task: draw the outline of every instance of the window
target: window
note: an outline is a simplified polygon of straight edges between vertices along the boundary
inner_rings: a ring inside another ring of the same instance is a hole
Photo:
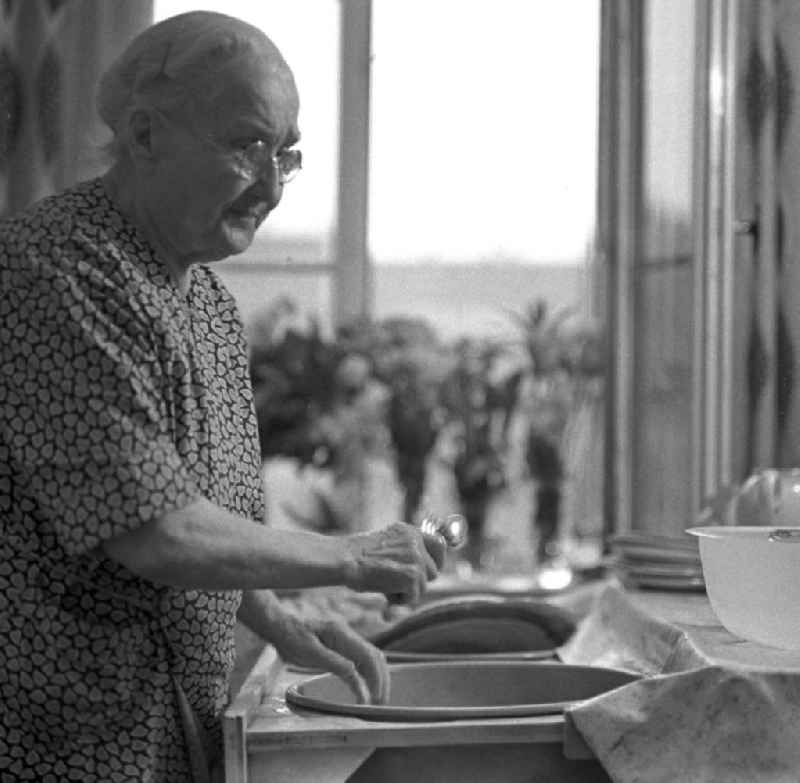
[[[375,297],[366,307],[379,316],[405,313],[437,318],[448,332],[503,328],[503,309],[519,309],[539,295],[558,305],[586,303],[586,263],[594,233],[599,17],[599,0],[464,2],[460,0],[375,0],[351,6],[372,17],[371,95],[361,105],[370,105],[369,172],[343,172],[343,178],[369,182],[367,254],[372,265],[372,286],[363,285],[364,296]],[[217,266],[240,302],[246,320],[269,300],[286,293],[327,322],[333,317],[334,276],[359,259],[335,259],[339,144],[341,8],[338,0],[199,0],[155,0],[156,20],[192,9],[217,10],[237,16],[269,31],[295,72],[301,96],[301,128],[305,168],[286,191],[283,203],[263,226],[251,250]]]
[[[191,8],[219,9],[262,26],[274,39],[296,74],[301,97],[301,126],[304,169],[286,190],[285,201],[263,228],[250,252],[218,265],[248,319],[271,300],[285,294],[326,326],[355,314],[424,318],[445,341],[472,336],[523,336],[509,310],[521,315],[540,298],[551,306],[588,306],[588,269],[594,241],[597,155],[600,0],[402,0],[263,0],[259,5],[232,1],[155,0],[157,19]],[[511,436],[514,464],[500,514],[508,525],[500,537],[512,542],[513,558],[503,563],[530,563],[531,492],[522,464],[529,402]],[[582,482],[567,514],[587,521],[586,537],[599,533],[602,453],[594,448],[570,462],[570,474]],[[564,438],[576,453],[584,441],[602,445],[602,411],[599,395],[581,414],[594,428]],[[374,496],[381,508],[361,520],[369,524],[384,517],[395,495],[394,475]],[[455,507],[450,478],[438,482],[449,494],[442,507]],[[446,460],[432,459],[441,473]],[[442,441],[457,441],[450,431]]]
[[[599,3],[576,0],[555,3],[508,0],[485,2],[406,0],[401,3],[373,1],[373,57],[369,234],[371,256],[375,264],[376,310],[378,316],[410,311],[433,318],[450,331],[485,331],[508,326],[502,309],[522,307],[538,295],[577,301],[584,293],[579,281],[594,232],[599,20]]]

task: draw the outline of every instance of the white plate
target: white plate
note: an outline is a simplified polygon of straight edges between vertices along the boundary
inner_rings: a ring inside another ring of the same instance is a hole
[[[624,559],[616,559],[611,566],[635,578],[650,578],[695,579],[704,577],[701,564],[692,565],[680,563],[651,563],[647,561],[628,561]]]
[[[681,540],[675,544],[662,544],[659,540],[653,539],[648,541],[644,539],[635,540],[627,538],[611,539],[612,551],[630,561],[644,562],[652,564],[659,563],[675,563],[691,565],[700,565],[699,548],[695,538],[694,545],[685,545]]]
[[[688,592],[705,592],[705,582],[702,577],[696,578],[676,577],[672,578],[662,577],[634,577],[621,573],[620,576],[625,584],[630,587],[669,591]]]

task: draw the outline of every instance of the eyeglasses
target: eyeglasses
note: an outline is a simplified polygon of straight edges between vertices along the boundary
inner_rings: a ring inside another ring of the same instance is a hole
[[[202,135],[192,128],[174,121],[163,112],[159,110],[158,115],[169,125],[180,128],[210,146],[223,156],[230,158],[237,164],[237,174],[243,177],[257,179],[262,178],[268,171],[277,173],[279,184],[284,185],[293,179],[302,167],[302,152],[297,149],[286,149],[273,154],[265,141],[258,139],[242,146],[224,144],[212,136]]]
[[[277,172],[279,184],[283,185],[291,181],[302,167],[302,152],[297,149],[285,149],[275,154],[271,153],[266,143],[261,140],[257,140],[245,146],[237,149],[231,153],[236,160],[242,174],[249,177],[258,178],[264,176],[265,170],[269,168]]]

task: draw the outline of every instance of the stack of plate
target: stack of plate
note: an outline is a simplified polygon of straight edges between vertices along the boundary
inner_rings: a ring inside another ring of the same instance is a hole
[[[612,554],[610,566],[624,584],[629,587],[679,591],[703,591],[705,586],[697,541],[694,537],[670,537],[644,533],[628,533],[615,535],[610,541]]]

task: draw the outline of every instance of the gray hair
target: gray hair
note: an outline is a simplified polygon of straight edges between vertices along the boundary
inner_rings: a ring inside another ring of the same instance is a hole
[[[133,111],[140,108],[179,109],[186,112],[207,108],[210,99],[208,85],[217,73],[241,60],[255,57],[271,61],[276,67],[290,71],[278,49],[263,31],[239,19],[215,12],[193,11],[168,18],[146,29],[134,39],[108,69],[100,80],[96,100],[97,110],[102,120],[115,135],[107,150],[115,159],[122,153],[126,136],[127,120]]]

